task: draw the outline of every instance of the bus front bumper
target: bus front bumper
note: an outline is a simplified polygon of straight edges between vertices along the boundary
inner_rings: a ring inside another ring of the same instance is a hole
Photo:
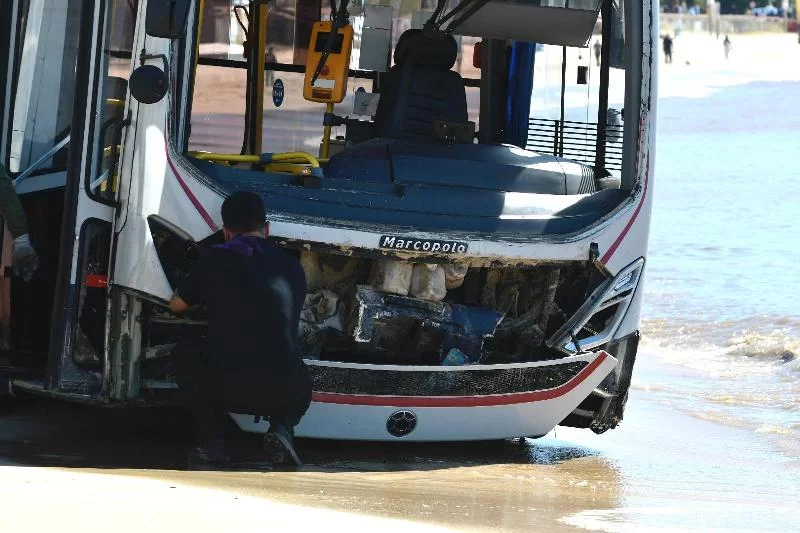
[[[495,365],[466,365],[458,367],[383,365],[370,365],[307,360],[314,380],[314,391],[310,408],[294,431],[298,437],[347,440],[391,441],[461,441],[543,436],[550,431],[574,410],[617,365],[617,359],[601,350],[548,361]],[[259,416],[231,413],[241,430],[263,434],[268,429],[268,422]]]

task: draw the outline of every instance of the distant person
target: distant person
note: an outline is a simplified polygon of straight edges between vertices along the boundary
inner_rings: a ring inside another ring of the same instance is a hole
[[[731,47],[731,42],[727,34],[724,39],[723,43],[725,58],[728,59]]]
[[[225,464],[229,461],[224,429],[230,412],[267,417],[270,425],[264,440],[264,448],[273,454],[273,463],[302,464],[294,447],[293,430],[308,409],[311,399],[311,383],[308,370],[301,358],[298,329],[306,291],[305,274],[297,258],[270,244],[265,237],[268,233],[263,200],[254,193],[238,191],[223,201],[221,210],[225,243],[213,247],[191,270],[188,276],[179,282],[169,305],[172,312],[178,314],[188,311],[192,306],[205,305],[208,315],[208,338],[187,338],[180,341],[173,351],[173,365],[179,388],[191,410],[199,445],[188,457],[192,466]]]
[[[269,46],[266,52],[265,61],[270,64],[278,62],[277,58],[274,52],[274,48],[271,46]],[[269,86],[273,85],[274,79],[274,70],[271,68],[266,71],[266,85]]]
[[[672,64],[673,39],[668,34],[663,37],[662,47],[665,58],[665,63]]]
[[[593,47],[594,55],[596,60],[596,64],[599,68],[600,65],[601,57],[602,46],[600,41],[598,40],[597,39],[594,43]]]

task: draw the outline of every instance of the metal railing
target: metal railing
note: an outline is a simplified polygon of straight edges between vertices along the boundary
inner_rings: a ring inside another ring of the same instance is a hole
[[[574,160],[591,166],[595,165],[598,124],[594,123],[567,121],[552,119],[530,118],[526,148],[542,154],[549,154]],[[605,165],[605,170],[621,170],[622,162],[622,147],[623,125],[606,125]]]

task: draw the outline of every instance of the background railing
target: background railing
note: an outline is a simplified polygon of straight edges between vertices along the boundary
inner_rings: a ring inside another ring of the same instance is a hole
[[[542,154],[548,154],[569,159],[592,166],[595,164],[598,129],[597,123],[566,121],[552,119],[530,118],[526,148]],[[615,170],[620,171],[622,163],[622,145],[623,125],[606,125],[605,169],[611,171]]]

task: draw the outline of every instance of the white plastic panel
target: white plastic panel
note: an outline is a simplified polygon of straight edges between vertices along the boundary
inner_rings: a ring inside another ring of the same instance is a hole
[[[493,0],[480,8],[473,16],[466,20],[455,29],[456,34],[495,39],[509,39],[547,44],[581,47],[586,45],[591,35],[598,17],[598,11],[594,9],[582,9],[542,6],[514,2]]]

